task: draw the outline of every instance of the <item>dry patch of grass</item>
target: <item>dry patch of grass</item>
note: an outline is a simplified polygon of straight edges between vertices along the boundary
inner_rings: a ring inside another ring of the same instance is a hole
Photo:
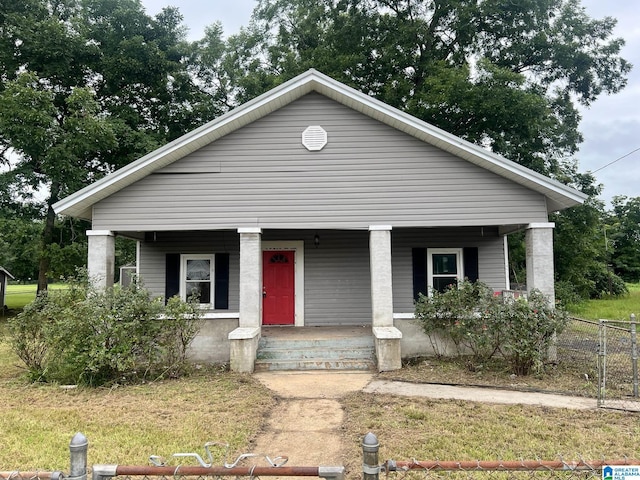
[[[161,455],[167,458],[178,452],[197,452],[204,456],[203,444],[209,440],[230,443],[230,452],[237,454],[247,452],[253,439],[263,427],[266,416],[274,404],[273,394],[250,376],[211,369],[183,379],[155,382],[150,384],[98,389],[65,389],[55,385],[28,385],[17,376],[20,370],[6,343],[0,342],[0,414],[3,428],[0,437],[0,470],[28,469],[60,470],[67,471],[69,460],[68,445],[75,432],[82,432],[89,440],[89,463],[148,464],[149,455]],[[222,464],[222,457],[215,461]]]
[[[471,386],[489,386],[519,390],[537,390],[593,397],[597,396],[597,371],[580,364],[564,362],[555,366],[549,365],[543,375],[516,376],[512,374],[506,364],[499,358],[480,363],[471,361],[465,358],[433,358],[420,358],[407,361],[399,371],[381,373],[379,377],[389,380],[396,380],[417,383],[438,383]]]
[[[557,409],[516,405],[503,406],[451,400],[436,400],[417,398],[407,398],[358,392],[348,396],[343,402],[346,415],[345,427],[349,476],[356,479],[359,466],[362,437],[371,431],[377,435],[380,443],[380,462],[390,459],[399,461],[420,460],[502,460],[536,459],[555,460],[560,456],[567,460],[597,460],[627,457],[640,458],[640,423],[637,415],[616,412]]]

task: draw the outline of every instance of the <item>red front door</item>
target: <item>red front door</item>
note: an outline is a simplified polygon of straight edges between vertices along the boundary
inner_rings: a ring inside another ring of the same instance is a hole
[[[294,251],[263,251],[263,325],[293,325],[295,316],[295,297],[294,280],[295,264]]]

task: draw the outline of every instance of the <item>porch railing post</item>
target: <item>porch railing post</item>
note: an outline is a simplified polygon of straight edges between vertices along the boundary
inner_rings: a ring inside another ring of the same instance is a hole
[[[369,432],[364,438],[362,443],[363,453],[363,480],[378,480],[380,469],[378,457],[379,451],[379,445],[378,440],[375,434]]]
[[[69,446],[70,452],[70,471],[68,480],[87,480],[87,464],[88,442],[87,438],[83,434],[78,432],[74,436],[71,441]]]

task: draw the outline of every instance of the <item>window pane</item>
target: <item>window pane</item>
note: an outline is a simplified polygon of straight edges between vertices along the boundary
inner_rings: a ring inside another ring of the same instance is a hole
[[[206,259],[202,259],[200,260],[187,260],[186,273],[186,280],[210,280],[210,260]]]
[[[433,280],[433,289],[437,291],[442,293],[446,291],[450,285],[454,285],[453,286],[457,285],[457,277],[434,277]]]
[[[211,299],[210,291],[211,291],[211,282],[187,282],[187,298],[188,298],[194,295],[198,295],[199,303],[210,303]]]
[[[432,254],[433,266],[433,275],[452,274],[457,275],[457,257],[455,253],[449,254]]]

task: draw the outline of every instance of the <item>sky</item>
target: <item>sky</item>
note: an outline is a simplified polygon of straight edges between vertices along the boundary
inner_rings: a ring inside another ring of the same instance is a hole
[[[619,20],[614,36],[625,38],[626,44],[620,55],[635,66],[629,75],[627,87],[619,94],[602,96],[587,109],[581,109],[582,119],[580,126],[584,139],[577,156],[580,172],[594,171],[597,182],[605,185],[601,197],[608,204],[614,196],[623,195],[630,197],[640,197],[640,21],[640,10],[634,0],[582,0],[582,4],[591,18],[611,16]],[[155,15],[164,7],[170,5],[177,7],[184,17],[185,24],[189,27],[189,38],[193,40],[202,38],[205,27],[217,21],[222,23],[226,36],[239,32],[240,27],[248,25],[256,0],[141,0],[149,15]]]

